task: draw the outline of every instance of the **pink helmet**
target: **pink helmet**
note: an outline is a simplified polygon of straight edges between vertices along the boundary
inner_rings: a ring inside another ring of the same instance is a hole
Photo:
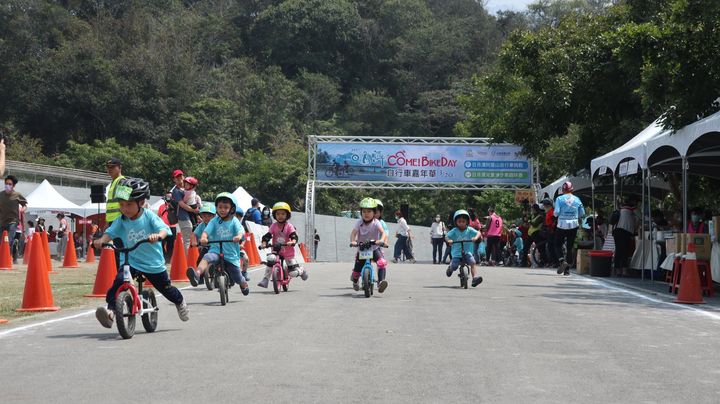
[[[185,177],[184,181],[194,186],[197,186],[198,184],[198,180],[194,177],[188,176],[190,177]]]
[[[563,193],[573,192],[574,188],[573,189],[573,185],[570,181],[566,181],[562,186],[562,189]]]

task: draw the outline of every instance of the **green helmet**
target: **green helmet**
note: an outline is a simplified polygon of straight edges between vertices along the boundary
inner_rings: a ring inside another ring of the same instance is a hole
[[[209,202],[203,202],[202,206],[200,208],[199,212],[200,214],[207,213],[214,215],[216,214],[216,210],[215,205]]]
[[[377,208],[380,210],[384,210],[384,206],[381,200],[377,199],[375,199],[376,205],[377,203]]]
[[[378,205],[376,200],[372,198],[365,198],[360,201],[360,208],[363,209],[377,209]]]
[[[460,209],[455,212],[453,216],[453,222],[456,222],[459,217],[464,216],[465,216],[469,223],[470,217],[469,212],[463,209]]]
[[[234,214],[236,210],[237,206],[237,201],[235,197],[235,196],[230,193],[226,192],[221,192],[223,193],[218,194],[215,199],[215,206],[217,207],[218,202],[221,200],[229,200],[231,204],[231,208],[229,214]]]

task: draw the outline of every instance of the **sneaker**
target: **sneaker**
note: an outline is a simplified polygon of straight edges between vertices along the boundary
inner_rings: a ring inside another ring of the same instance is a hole
[[[306,281],[308,278],[308,274],[306,270],[303,270],[303,271],[300,276],[303,281]]]
[[[453,269],[450,267],[448,267],[446,271],[446,275],[447,277],[451,277],[453,272]]]
[[[353,288],[355,291],[359,291],[360,289],[359,283],[355,281],[353,281]]]
[[[434,265],[438,263],[437,262],[436,260],[433,260],[433,263]]]
[[[242,271],[241,273],[244,279],[249,282],[250,280],[249,276],[247,272],[248,271]]]
[[[475,287],[482,283],[483,279],[481,276],[477,276],[479,277],[474,278],[471,283],[472,287]]]
[[[414,258],[409,261],[413,264],[417,262],[416,261]]]
[[[383,293],[387,287],[388,286],[388,282],[385,280],[381,280],[383,281],[378,282],[378,291],[379,293]]]
[[[398,259],[397,258],[393,258],[392,261],[394,263],[398,263]]]
[[[187,277],[189,280],[192,286],[194,287],[198,286],[198,282],[197,275],[194,269],[192,268],[187,268],[186,273]]]
[[[176,308],[178,313],[178,315],[181,320],[181,321],[185,322],[189,320],[189,309],[185,301],[183,299],[183,302],[179,304],[176,304]]]
[[[267,288],[269,283],[269,280],[266,278],[264,278],[256,285],[263,288]]]
[[[114,320],[114,312],[108,310],[104,307],[98,307],[95,314],[97,319],[103,327],[107,328],[111,328]]]
[[[557,274],[563,274],[569,267],[567,263],[565,262],[561,262],[557,270]]]
[[[570,270],[569,266],[567,267],[566,267],[563,273],[563,275],[568,276],[570,275]]]
[[[241,291],[244,296],[247,296],[249,293],[249,286],[246,282],[245,287],[243,289],[241,285]]]

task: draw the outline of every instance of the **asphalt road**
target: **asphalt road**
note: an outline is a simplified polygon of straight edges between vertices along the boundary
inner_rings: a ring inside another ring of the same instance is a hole
[[[720,318],[648,299],[579,276],[562,277],[549,270],[482,268],[485,282],[475,289],[459,290],[457,278],[445,278],[444,267],[425,264],[391,265],[387,292],[367,299],[349,287],[349,264],[309,264],[310,278],[307,282],[293,281],[290,292],[277,296],[256,286],[246,298],[234,287],[229,306],[220,307],[217,293],[198,288],[183,292],[191,306],[191,321],[182,323],[173,306],[161,297],[159,330],[147,335],[141,327],[132,340],[121,340],[115,330],[103,329],[86,309],[58,314],[55,318],[78,314],[73,318],[8,333],[9,327],[0,328],[0,403],[215,402],[534,402],[594,402],[599,403],[676,402],[720,402]],[[260,278],[255,271],[252,284]]]

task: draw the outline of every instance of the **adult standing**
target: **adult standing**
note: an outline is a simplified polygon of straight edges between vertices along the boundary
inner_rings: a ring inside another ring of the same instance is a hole
[[[313,257],[316,262],[317,260],[317,256],[318,246],[320,241],[320,237],[315,228],[314,230],[314,253]]]
[[[434,221],[431,226],[430,232],[433,249],[433,264],[442,263],[443,253],[443,245],[445,242],[445,236],[448,230],[445,224],[441,219],[440,214],[437,214]]]
[[[0,231],[6,230],[8,233],[10,251],[13,251],[14,238],[20,218],[20,214],[24,212],[27,206],[27,202],[24,196],[15,190],[15,187],[18,182],[17,178],[13,175],[9,175],[5,178],[4,185],[4,192],[0,192]],[[12,262],[15,263],[16,259],[15,257]]]
[[[178,210],[177,208],[178,227],[182,237],[184,247],[186,251],[189,247],[192,234],[193,226],[192,222],[190,218],[190,213],[199,214],[199,208],[193,208],[184,202],[184,195],[185,193],[183,185],[185,179],[184,172],[178,169],[173,171],[172,178],[175,184],[171,191],[173,201],[177,202]]]
[[[170,228],[171,232],[162,240],[166,263],[169,263],[173,254],[174,244],[177,232],[177,225],[178,221],[177,214],[177,206],[173,201],[171,193],[167,193],[163,199],[164,203],[158,208],[158,215],[163,221]]]
[[[555,199],[554,215],[557,219],[556,237],[555,250],[560,262],[557,272],[559,274],[570,275],[569,268],[574,264],[573,255],[573,247],[579,226],[580,220],[585,214],[583,205],[579,198],[573,195],[573,184],[568,181],[563,184],[562,189],[563,194]],[[563,256],[562,248],[565,244],[565,255]]]
[[[542,202],[545,213],[545,218],[544,227],[546,240],[545,249],[547,259],[546,263],[551,266],[558,266],[558,258],[555,251],[556,227],[557,219],[554,215],[554,208],[553,203],[549,198],[545,198]]]
[[[261,212],[259,199],[253,198],[251,201],[251,206],[245,214],[245,220],[253,222],[259,225],[263,225],[262,213]]]
[[[56,216],[59,222],[57,231],[56,229],[57,237],[56,235],[57,245],[57,257],[58,261],[62,261],[63,259],[67,244],[69,233],[69,228],[67,220],[63,213],[58,213]]]
[[[494,207],[490,207],[488,210],[488,219],[486,224],[487,234],[487,242],[486,257],[492,267],[493,266],[500,261],[500,239],[502,234],[503,224],[503,218],[496,214]]]
[[[106,162],[106,171],[112,180],[108,190],[108,195],[106,205],[106,226],[110,226],[112,222],[121,216],[119,200],[116,194],[118,184],[121,179],[125,178],[122,174],[122,163],[118,158],[114,157]]]
[[[635,204],[633,200],[629,198],[621,205],[619,219],[617,224],[612,232],[615,246],[614,265],[615,271],[615,275],[619,277],[625,276],[629,276],[628,269],[628,263],[632,249],[633,239],[638,223],[638,219],[635,210]]]
[[[522,266],[526,267],[530,265],[529,254],[531,247],[534,242],[537,247],[543,240],[541,229],[545,221],[545,217],[538,204],[533,204],[531,210],[531,217],[529,222],[527,242],[525,244],[521,259]],[[545,255],[541,252],[541,255],[544,259]]]
[[[394,248],[394,255],[393,262],[397,263],[400,257],[401,253],[404,253],[405,257],[413,263],[416,263],[411,250],[409,247],[408,241],[412,236],[411,231],[401,211],[397,210],[395,214],[398,226],[396,234],[397,239]]]

